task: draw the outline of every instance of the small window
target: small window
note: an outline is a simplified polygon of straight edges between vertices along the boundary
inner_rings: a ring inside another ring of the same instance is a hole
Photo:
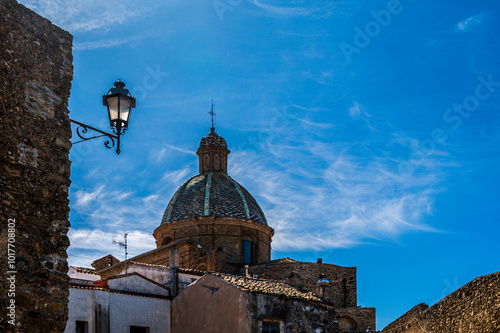
[[[75,327],[76,327],[75,333],[88,333],[88,322],[86,321],[76,321]]]
[[[253,242],[248,240],[244,240],[244,264],[253,264]]]
[[[262,326],[262,332],[265,333],[279,333],[279,324],[275,323],[270,323],[264,322]]]
[[[149,333],[150,331],[149,327],[135,326],[130,326],[130,333]]]
[[[170,237],[165,237],[162,241],[161,246],[163,246],[168,244],[172,242],[172,238]]]

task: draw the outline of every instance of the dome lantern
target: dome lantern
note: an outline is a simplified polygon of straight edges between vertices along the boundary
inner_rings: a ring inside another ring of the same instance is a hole
[[[201,139],[197,154],[199,157],[199,173],[201,174],[213,172],[218,172],[227,174],[227,159],[230,152],[227,148],[227,144],[225,140],[215,132],[214,123],[214,117],[215,113],[213,109],[213,101],[212,104],[212,108],[210,112],[212,119],[212,126],[209,133]]]
[[[199,156],[199,173],[202,174],[212,172],[219,172],[227,174],[227,159],[230,152],[227,148],[226,141],[216,133],[212,126],[211,132],[201,139],[200,145],[197,151],[197,155]]]

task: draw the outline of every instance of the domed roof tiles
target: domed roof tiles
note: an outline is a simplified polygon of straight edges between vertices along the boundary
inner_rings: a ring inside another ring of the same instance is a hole
[[[225,173],[212,172],[211,173],[199,174],[190,178],[177,190],[166,209],[161,224],[183,219],[205,216],[216,216],[248,219],[268,225],[265,216],[254,198],[250,195],[248,191]]]
[[[227,144],[224,138],[223,138],[216,133],[214,128],[212,126],[211,131],[211,132],[201,139],[200,143],[200,147],[211,146],[209,145],[216,146],[221,146],[227,148]]]

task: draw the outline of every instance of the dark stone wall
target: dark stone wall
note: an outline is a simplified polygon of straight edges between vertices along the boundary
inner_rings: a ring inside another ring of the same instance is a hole
[[[416,306],[399,318],[384,328],[381,332],[388,333],[419,333],[423,331],[444,333],[469,332],[493,333],[500,332],[500,272],[499,272],[477,278],[457,290],[430,307],[422,303]]]
[[[253,275],[258,274],[259,278],[286,281],[292,273],[300,284],[295,286],[297,288],[314,292],[316,291],[317,283],[320,277],[324,275],[330,284],[325,288],[321,298],[333,304],[338,308],[349,307],[357,307],[357,290],[356,267],[345,267],[324,263],[288,262],[276,264],[271,262],[249,267],[249,273]],[[245,275],[242,269],[239,275]]]
[[[66,234],[70,225],[68,220],[69,208],[68,192],[70,172],[69,156],[71,131],[67,107],[73,73],[72,60],[72,36],[37,14],[12,0],[0,0],[0,217],[1,277],[0,284],[1,288],[0,307],[4,312],[11,303],[11,299],[15,301],[15,326],[10,325],[4,313],[1,317],[0,331],[39,332],[63,332],[67,318],[68,278],[66,274],[68,269],[66,249],[70,245]],[[9,249],[11,262],[5,259]],[[7,296],[12,291],[15,295]]]
[[[247,332],[262,332],[262,322],[281,322],[285,333],[308,333],[310,332],[333,333],[339,332],[338,321],[334,307],[323,304],[291,299],[285,296],[277,296],[258,293],[246,292],[246,299],[247,323]]]

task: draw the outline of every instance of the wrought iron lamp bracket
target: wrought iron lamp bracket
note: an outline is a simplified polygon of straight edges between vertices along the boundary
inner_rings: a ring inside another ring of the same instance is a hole
[[[106,148],[111,149],[116,145],[117,146],[116,151],[117,154],[120,154],[120,137],[124,131],[114,131],[114,134],[112,134],[105,132],[93,127],[77,121],[70,119],[71,122],[78,125],[76,132],[78,136],[82,140],[72,143],[75,144],[106,136],[110,139],[105,141],[104,144]],[[102,134],[97,136],[87,137],[86,135],[89,129],[96,132]]]

